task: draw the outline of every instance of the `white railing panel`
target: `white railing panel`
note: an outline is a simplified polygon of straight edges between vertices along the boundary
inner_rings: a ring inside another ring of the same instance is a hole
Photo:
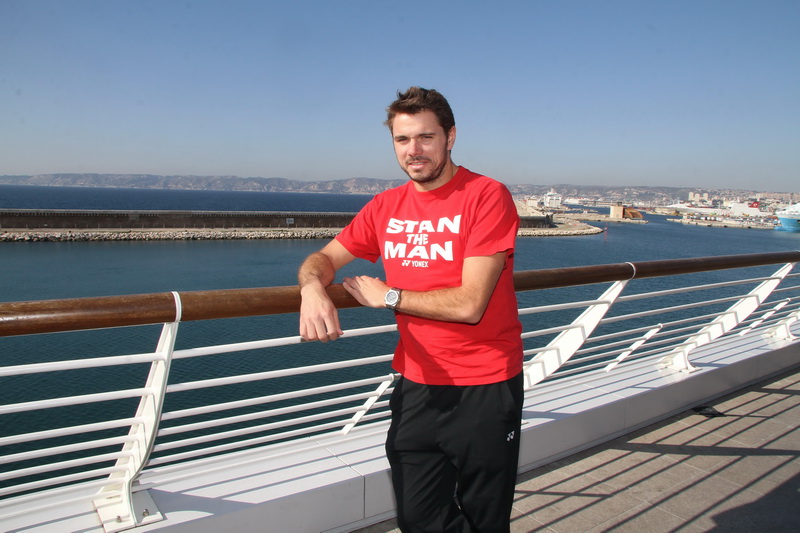
[[[381,382],[384,378],[380,377],[370,378],[331,385],[311,388],[249,399],[210,405],[206,407],[194,408],[162,413],[162,421],[166,421],[193,416],[258,405],[286,400],[302,398],[315,395],[342,391],[347,389],[371,385]]]
[[[107,461],[115,461],[125,454],[122,452],[114,452],[87,457],[79,459],[49,463],[44,465],[5,472],[0,475],[0,480],[5,480],[30,476],[82,466],[90,465]]]
[[[123,419],[97,423],[87,424],[37,432],[13,435],[0,438],[0,446],[33,442],[39,440],[44,440],[53,438],[69,436],[125,427],[128,427],[133,424],[140,423],[139,419],[132,418]]]
[[[43,458],[55,455],[63,455],[68,453],[77,452],[123,444],[131,439],[127,436],[90,441],[80,442],[78,443],[39,449],[12,454],[4,456],[4,461],[9,463]],[[4,479],[5,473],[0,473],[0,479]]]
[[[65,407],[123,399],[140,398],[158,392],[151,389],[143,388],[145,389],[132,389],[66,397],[11,404],[0,406],[0,416],[10,414],[60,407]]]
[[[150,363],[159,359],[161,355],[148,353],[146,354],[139,354],[119,356],[112,356],[96,358],[76,359],[64,361],[0,367],[0,377],[6,377],[39,373],[94,368]]]
[[[116,503],[110,507],[122,517],[122,525],[111,526],[109,532],[138,523],[130,499],[133,483],[146,467],[167,468],[183,460],[203,461],[208,456],[315,435],[350,431],[356,424],[383,423],[389,417],[387,398],[397,377],[388,367],[393,355],[365,353],[363,344],[344,360],[251,372],[246,368],[232,375],[199,378],[189,375],[178,382],[170,377],[172,361],[215,356],[234,358],[252,355],[271,362],[274,354],[309,346],[296,335],[175,350],[181,306],[179,295],[175,294],[177,322],[165,324],[155,352],[0,367],[0,378],[70,370],[78,372],[92,368],[150,364],[151,371],[142,387],[0,405],[0,417],[55,408],[77,409],[115,400],[138,399],[140,403],[134,416],[0,437],[0,447],[9,447],[2,461],[21,464],[0,477],[0,481],[21,480],[0,488],[4,496],[99,476],[106,479],[80,484],[100,489],[99,500],[108,513],[107,496]],[[690,370],[692,349],[732,332],[740,336],[769,334],[783,338],[792,338],[788,327],[800,318],[800,275],[791,273],[794,264],[783,265],[774,275],[648,291],[645,279],[614,281],[598,299],[552,303],[519,309],[520,317],[541,326],[523,332],[527,387],[542,381],[591,371],[608,372],[633,360],[669,358],[674,366]],[[126,435],[20,451],[12,448],[55,439],[73,438],[108,430],[126,431]],[[345,373],[333,383],[282,390],[281,380],[338,373]],[[120,452],[64,461],[50,461],[56,455],[108,446],[120,446]],[[396,324],[349,329],[341,341],[375,335],[396,334]],[[183,394],[206,390],[216,400],[194,405],[183,400]],[[117,461],[113,467],[70,471],[104,461]],[[567,323],[548,322],[550,316],[578,315]],[[755,286],[746,294],[730,294],[737,286]],[[42,480],[28,478],[51,472],[61,473]],[[185,423],[162,427],[162,422],[179,420]],[[243,398],[239,387],[253,385]],[[688,302],[669,302],[669,298],[683,298]],[[48,461],[40,465],[24,464],[30,461]],[[36,500],[30,494],[18,498]]]
[[[259,381],[285,377],[312,374],[332,370],[362,366],[391,360],[392,355],[381,355],[367,358],[334,363],[328,363],[275,371],[271,371],[223,378],[219,378],[176,384],[167,386],[167,392],[180,392],[192,390]]]
[[[158,435],[161,437],[194,431],[198,431],[211,428],[240,423],[289,414],[293,414],[309,410],[336,405],[349,402],[361,401],[375,396],[373,392],[364,392],[366,393],[355,394],[324,400],[295,405],[248,414],[229,417],[225,417],[209,421],[168,427],[160,430]]]

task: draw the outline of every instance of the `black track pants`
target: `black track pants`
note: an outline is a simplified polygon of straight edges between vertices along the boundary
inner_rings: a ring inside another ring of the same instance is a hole
[[[517,471],[523,390],[523,378],[521,374],[506,381],[489,385],[467,386],[432,386],[420,384],[401,378],[391,397],[392,420],[386,446],[398,508],[398,525],[403,532],[471,532],[475,533],[508,532]]]

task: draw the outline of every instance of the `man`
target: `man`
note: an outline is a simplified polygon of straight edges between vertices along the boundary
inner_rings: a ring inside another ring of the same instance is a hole
[[[398,524],[403,532],[442,531],[509,532],[518,457],[523,383],[521,329],[513,283],[513,253],[519,220],[511,195],[503,184],[454,164],[450,155],[457,135],[450,105],[438,91],[412,87],[388,107],[386,124],[391,130],[397,161],[410,178],[409,183],[378,195],[365,206],[339,236],[303,262],[298,275],[302,298],[299,333],[307,340],[333,341],[343,334],[336,311],[324,288],[334,281],[336,271],[354,259],[383,260],[386,282],[366,275],[343,279],[343,287],[364,306],[394,309],[400,335],[392,367],[402,375],[391,396],[392,423],[385,443],[397,502]]]

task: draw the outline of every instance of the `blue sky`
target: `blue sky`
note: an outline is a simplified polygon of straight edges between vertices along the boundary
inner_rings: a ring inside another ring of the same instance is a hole
[[[800,2],[793,0],[455,2],[451,1],[271,1],[0,0],[0,175],[75,172],[259,176],[311,180],[369,177],[389,179],[405,177],[394,158],[383,110],[399,90],[415,84],[440,90],[454,108],[458,132],[453,158],[458,163],[507,183],[688,186],[800,192]]]

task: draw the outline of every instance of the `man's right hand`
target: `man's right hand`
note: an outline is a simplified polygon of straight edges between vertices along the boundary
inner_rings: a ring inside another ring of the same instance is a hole
[[[334,238],[323,249],[308,256],[301,266],[298,273],[298,282],[301,294],[300,325],[300,334],[303,339],[311,341],[316,340],[325,342],[339,338],[343,333],[339,324],[338,313],[325,288],[333,282],[337,270],[355,258]]]
[[[321,284],[308,284],[301,289],[302,300],[300,314],[300,335],[305,340],[326,342],[337,339],[343,335],[339,322],[337,310]]]

